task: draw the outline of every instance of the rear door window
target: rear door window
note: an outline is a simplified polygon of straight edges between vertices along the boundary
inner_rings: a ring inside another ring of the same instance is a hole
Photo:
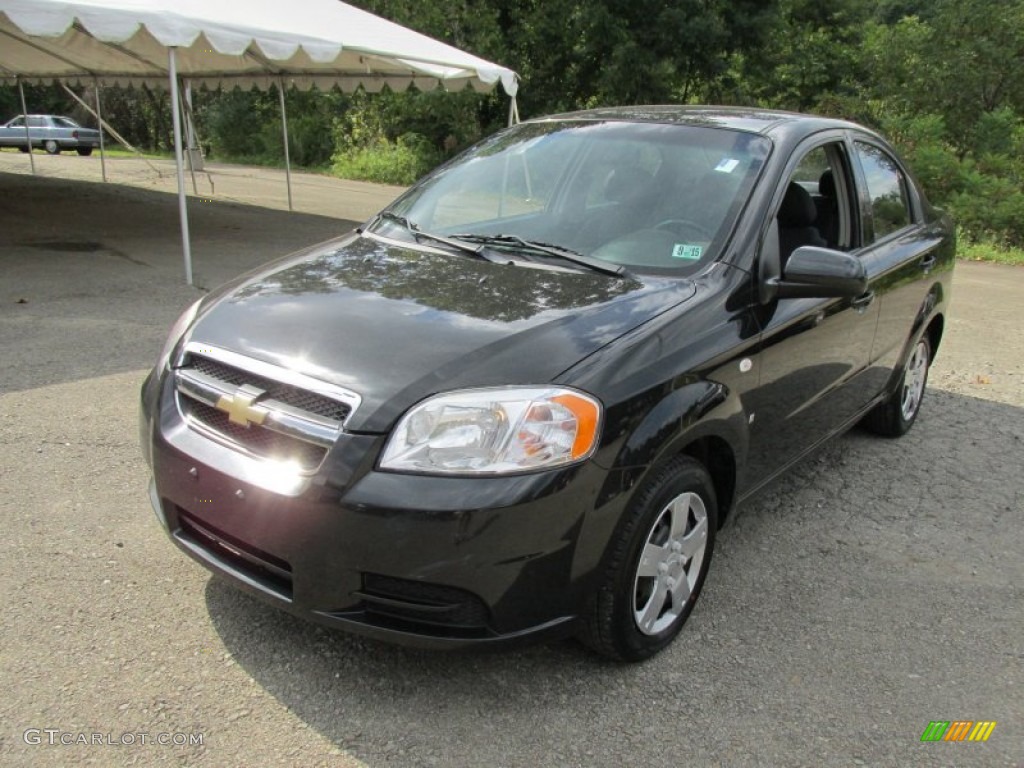
[[[896,161],[879,147],[859,141],[854,145],[863,173],[871,203],[874,241],[879,240],[911,224],[913,219],[908,197],[906,180]]]

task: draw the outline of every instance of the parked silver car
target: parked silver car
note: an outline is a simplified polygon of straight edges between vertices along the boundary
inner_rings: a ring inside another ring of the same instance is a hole
[[[82,127],[70,117],[51,115],[27,115],[29,139],[33,148],[43,147],[48,154],[55,155],[67,150],[76,150],[79,155],[87,156],[91,154],[94,148],[100,145],[100,130]],[[0,127],[0,147],[17,147],[23,152],[27,152],[25,122],[27,116],[19,115]]]

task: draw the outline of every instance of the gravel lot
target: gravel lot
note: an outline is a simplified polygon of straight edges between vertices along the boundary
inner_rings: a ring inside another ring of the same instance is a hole
[[[332,633],[272,610],[214,579],[167,542],[149,507],[136,434],[137,389],[175,316],[198,294],[182,283],[175,202],[162,191],[25,176],[25,157],[5,152],[0,159],[0,351],[0,587],[7,601],[0,623],[0,765],[388,766],[1024,766],[1024,361],[1024,269],[961,263],[955,277],[953,311],[918,425],[901,441],[886,441],[856,430],[832,442],[748,505],[722,536],[704,595],[685,631],[669,651],[641,666],[617,666],[600,661],[569,641],[502,654],[426,654]],[[192,203],[197,274],[207,286],[282,253],[344,231],[397,190],[347,187],[317,178],[303,187],[310,211],[336,209],[351,220],[243,206],[222,198]],[[929,720],[997,720],[988,743],[920,743]],[[48,745],[46,729],[108,740],[134,739],[134,744]],[[141,744],[141,734],[202,734],[202,745]],[[256,189],[275,172],[251,172],[239,184]],[[39,744],[26,743],[26,729],[40,729]]]

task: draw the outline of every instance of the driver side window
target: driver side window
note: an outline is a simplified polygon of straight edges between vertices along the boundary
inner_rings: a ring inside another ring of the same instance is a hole
[[[853,247],[849,196],[846,191],[846,166],[841,142],[833,142],[813,148],[805,154],[787,180],[782,202],[777,213],[781,265],[784,265],[793,251],[802,246],[810,245],[848,251]]]

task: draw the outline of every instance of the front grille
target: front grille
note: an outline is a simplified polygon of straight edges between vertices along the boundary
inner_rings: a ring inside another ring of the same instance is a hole
[[[179,410],[190,426],[231,447],[256,457],[293,463],[303,472],[310,473],[316,470],[343,431],[345,422],[359,402],[358,396],[341,388],[297,372],[221,349],[189,343],[183,363],[175,372]]]
[[[244,426],[232,423],[226,413],[179,392],[179,397],[184,415],[198,422],[232,442],[241,446],[251,453],[264,458],[293,462],[306,471],[314,470],[319,466],[326,454],[327,449],[256,425]]]
[[[249,544],[196,517],[182,508],[176,506],[179,528],[175,535],[182,540],[199,548],[282,597],[290,600],[292,596],[292,572],[290,564],[286,561]]]
[[[489,614],[486,606],[479,597],[465,590],[448,586],[396,578],[377,574],[363,573],[362,588],[356,595],[362,599],[366,618],[374,623],[393,624],[396,620],[401,625],[426,625],[433,634],[442,629],[451,633],[471,636],[485,634]],[[421,627],[412,627],[424,631]]]
[[[267,399],[274,399],[299,409],[343,423],[352,410],[349,405],[320,394],[282,383],[213,359],[192,353],[189,366],[202,373],[231,385],[238,386],[247,384],[265,391]]]

